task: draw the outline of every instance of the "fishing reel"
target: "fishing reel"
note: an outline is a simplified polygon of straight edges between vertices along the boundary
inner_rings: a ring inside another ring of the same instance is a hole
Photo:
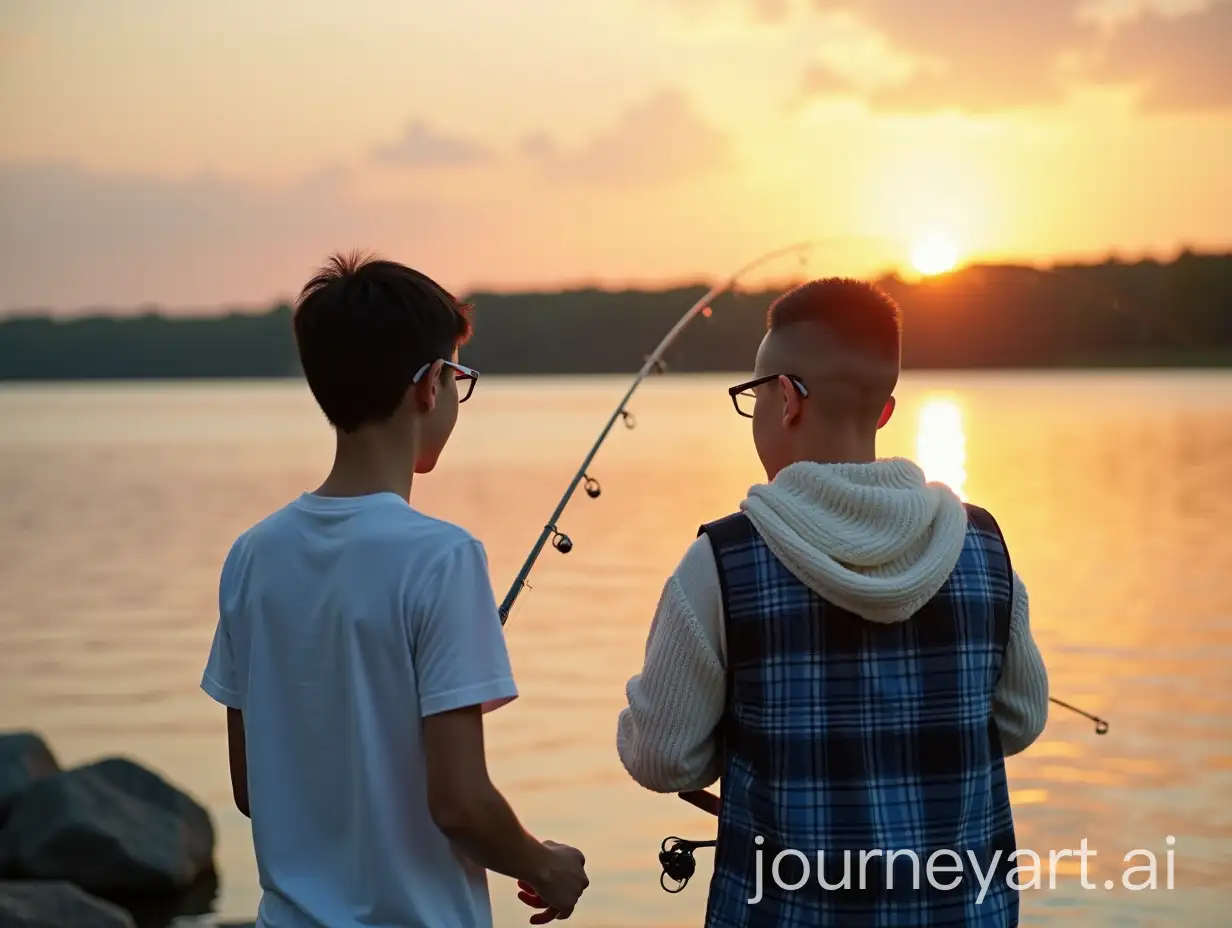
[[[682,891],[696,871],[696,861],[692,853],[699,847],[714,847],[718,843],[714,840],[704,841],[692,841],[673,836],[664,839],[662,843],[659,858],[662,870],[660,881],[661,886],[666,892],[674,894]],[[670,889],[666,882],[670,879],[678,885]]]

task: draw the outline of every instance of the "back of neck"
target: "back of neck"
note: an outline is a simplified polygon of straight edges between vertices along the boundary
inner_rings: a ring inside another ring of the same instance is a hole
[[[861,464],[870,463],[876,460],[876,434],[866,435],[853,432],[839,432],[801,436],[793,456],[795,462],[802,462],[806,461],[821,464]]]
[[[338,434],[334,462],[329,474],[315,493],[326,496],[358,496],[386,492],[394,493],[409,501],[413,479],[415,456],[413,447],[408,448],[378,433],[361,432],[353,435]]]

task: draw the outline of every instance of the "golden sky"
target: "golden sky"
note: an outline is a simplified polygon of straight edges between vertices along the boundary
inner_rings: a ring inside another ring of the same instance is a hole
[[[668,282],[720,275],[762,251],[805,238],[822,242],[809,272],[871,273],[906,264],[913,244],[935,229],[971,260],[1096,259],[1232,246],[1232,0],[346,0],[78,0],[0,0],[0,311],[23,307],[255,305],[292,295],[330,251],[362,247],[411,264],[457,289]]]

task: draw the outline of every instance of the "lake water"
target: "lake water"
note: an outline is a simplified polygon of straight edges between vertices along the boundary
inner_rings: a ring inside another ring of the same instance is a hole
[[[1232,374],[1038,374],[907,375],[880,453],[914,455],[930,474],[997,514],[1030,592],[1034,632],[1049,666],[1053,694],[1111,720],[1109,734],[1056,707],[1041,741],[1008,763],[1020,844],[1042,855],[1042,887],[1024,893],[1024,925],[1201,926],[1224,924],[1232,890],[1232,581]],[[251,918],[259,898],[248,822],[231,805],[222,710],[197,688],[215,622],[217,572],[232,539],[250,524],[319,481],[331,462],[332,438],[302,384],[273,383],[11,386],[0,389],[0,728],[32,727],[44,733],[64,765],[121,753],[154,767],[209,806],[218,826],[218,913]],[[647,383],[632,399],[637,429],[616,427],[591,470],[604,491],[597,501],[579,492],[559,525],[576,543],[570,555],[546,549],[506,629],[522,698],[488,718],[493,778],[533,833],[582,847],[593,883],[570,924],[581,928],[700,925],[712,857],[701,849],[697,876],[679,896],[660,890],[657,851],[664,836],[711,837],[714,821],[676,799],[647,793],[628,780],[615,754],[615,723],[628,677],[637,671],[660,587],[704,520],[728,513],[760,477],[746,421],[735,416],[723,387],[743,377],[668,377]],[[438,473],[415,479],[413,505],[466,526],[486,543],[500,598],[629,379],[623,378],[484,379],[468,404]],[[510,880],[492,877],[497,924],[527,923]],[[1124,869],[1149,863],[1136,849],[1157,855],[1158,888],[1133,891],[1120,885]],[[1049,867],[1049,851],[1082,848],[1094,849],[1084,890],[1077,858]]]

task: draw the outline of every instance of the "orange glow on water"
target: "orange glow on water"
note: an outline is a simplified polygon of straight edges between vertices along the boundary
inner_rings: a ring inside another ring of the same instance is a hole
[[[920,410],[916,436],[916,458],[929,480],[945,483],[961,498],[965,499],[966,469],[966,443],[961,410],[957,402],[948,398],[934,398],[927,401]]]

